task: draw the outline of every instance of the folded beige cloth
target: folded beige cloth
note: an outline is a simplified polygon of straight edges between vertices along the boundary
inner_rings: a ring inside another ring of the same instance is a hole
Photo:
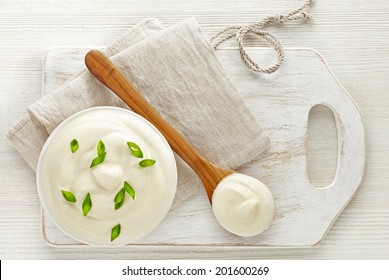
[[[147,19],[134,26],[105,51],[112,60],[135,85],[156,110],[171,124],[202,154],[209,160],[221,166],[234,169],[252,160],[268,148],[269,141],[243,102],[239,94],[218,60],[212,48],[202,33],[195,19],[186,20],[165,30],[156,19]],[[54,92],[43,97],[35,103],[28,107],[28,115],[24,118],[8,132],[7,136],[31,167],[35,169],[41,148],[48,136],[64,119],[81,110],[95,106],[108,105],[128,108],[124,103],[87,72],[83,71]],[[182,201],[202,188],[200,181],[186,163],[176,156],[178,171],[178,187],[176,195],[175,204]]]

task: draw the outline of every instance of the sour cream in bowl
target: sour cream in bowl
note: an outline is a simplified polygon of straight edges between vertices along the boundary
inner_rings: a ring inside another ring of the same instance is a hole
[[[37,187],[42,206],[56,225],[71,237],[81,242],[92,245],[114,246],[133,243],[152,232],[168,213],[175,195],[177,184],[177,170],[173,152],[162,134],[149,122],[142,117],[128,110],[114,107],[95,107],[75,114],[64,121],[55,129],[46,142],[39,157],[37,172]]]

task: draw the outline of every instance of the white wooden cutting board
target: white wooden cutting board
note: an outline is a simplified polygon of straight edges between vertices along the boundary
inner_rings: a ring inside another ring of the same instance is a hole
[[[242,167],[237,171],[250,175],[257,174],[270,189],[274,196],[276,209],[274,222],[269,230],[258,236],[247,238],[242,238],[229,233],[219,226],[214,217],[205,193],[201,193],[189,199],[171,211],[159,227],[147,237],[130,246],[150,245],[155,246],[179,245],[184,246],[284,246],[296,247],[315,245],[322,240],[337,217],[352,198],[362,180],[365,162],[365,136],[362,118],[357,107],[351,98],[337,81],[320,55],[311,49],[287,49],[285,64],[273,75],[258,74],[250,71],[241,63],[237,49],[219,49],[217,54],[247,105],[271,140],[271,150],[266,153],[261,160]],[[317,188],[310,183],[307,173],[307,135],[308,115],[312,107],[319,104],[326,105],[334,112],[338,135],[338,160],[335,178],[331,184],[324,188]],[[50,50],[44,60],[43,79],[43,94],[49,93],[83,68],[83,56],[90,48],[60,48]],[[66,235],[51,222],[44,212],[42,212],[42,231],[45,241],[55,246],[84,246]],[[269,66],[274,55],[273,50],[254,48],[249,50],[251,55]]]

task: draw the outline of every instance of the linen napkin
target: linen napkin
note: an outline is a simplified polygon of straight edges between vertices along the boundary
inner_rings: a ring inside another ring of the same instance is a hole
[[[158,112],[174,127],[203,155],[209,160],[223,167],[234,169],[254,159],[268,148],[269,140],[251,114],[217,58],[213,50],[194,19],[189,19],[165,29],[154,19],[148,19],[137,24],[104,51],[133,83]],[[7,136],[31,167],[35,169],[41,148],[48,136],[64,119],[81,110],[92,107],[106,105],[128,108],[120,99],[98,81],[89,72],[84,71],[50,94],[43,97],[27,108],[28,114],[8,132]],[[202,188],[200,180],[184,161],[176,156],[178,171],[178,186],[174,204],[181,202]]]

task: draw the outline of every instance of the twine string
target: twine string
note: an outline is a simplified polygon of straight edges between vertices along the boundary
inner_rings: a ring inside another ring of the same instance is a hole
[[[210,39],[211,46],[215,49],[222,43],[236,36],[241,58],[245,65],[251,70],[257,72],[270,74],[275,72],[280,67],[284,60],[284,51],[282,43],[273,33],[261,30],[265,27],[272,25],[282,24],[289,21],[299,21],[297,20],[309,21],[312,17],[303,11],[312,4],[313,0],[306,0],[304,4],[301,7],[286,14],[276,14],[266,17],[260,21],[249,25],[244,25],[228,26]],[[249,33],[254,34],[265,40],[273,46],[277,53],[277,61],[273,66],[266,68],[261,68],[247,53],[243,42],[244,36]]]

